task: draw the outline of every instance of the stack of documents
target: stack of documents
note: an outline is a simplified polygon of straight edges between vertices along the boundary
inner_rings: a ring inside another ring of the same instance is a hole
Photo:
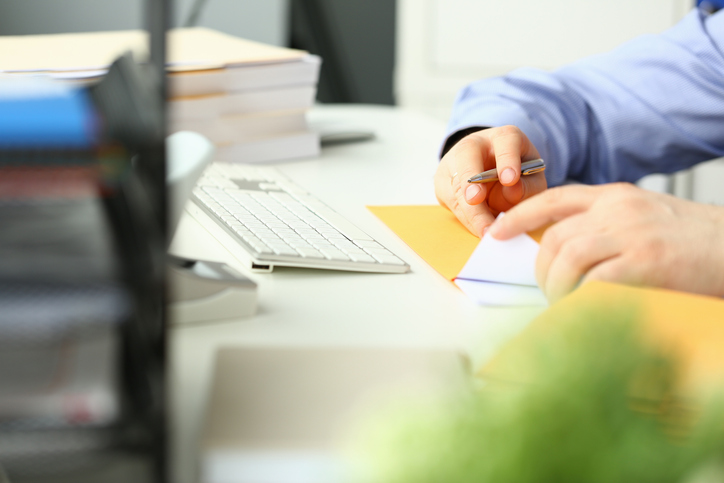
[[[199,132],[217,145],[217,160],[251,163],[314,156],[319,153],[319,136],[308,128],[306,112],[314,103],[321,59],[302,51],[282,48],[245,40],[204,28],[175,29],[170,32],[168,62],[170,100],[169,107],[170,134],[184,129]],[[117,31],[88,33],[0,37],[0,76],[43,75],[68,82],[92,82],[104,75],[111,62],[120,54],[129,50],[144,58],[147,51],[147,33],[140,31]]]

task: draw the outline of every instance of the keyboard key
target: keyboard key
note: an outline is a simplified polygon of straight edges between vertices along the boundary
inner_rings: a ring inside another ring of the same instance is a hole
[[[276,246],[271,248],[274,250],[275,254],[289,256],[298,256],[298,254],[296,250],[290,247],[284,247]]]
[[[254,247],[258,253],[265,255],[270,255],[274,253],[274,251],[270,248],[266,246],[258,247],[260,246],[256,246]]]
[[[380,257],[375,257],[380,263],[394,265],[405,265],[405,262],[393,255],[388,256]]]
[[[285,239],[285,242],[289,244],[292,247],[296,249],[305,248],[315,248],[310,244],[303,240],[293,240]]]
[[[360,241],[356,241],[356,244],[362,248],[366,250],[369,249],[381,249],[387,251],[384,247],[384,246],[379,243],[375,241],[369,240],[358,240]]]
[[[334,239],[328,240],[335,246],[343,251],[347,251],[349,249],[362,251],[359,247],[344,237],[343,239]]]
[[[330,243],[326,240],[316,240],[318,241],[314,241],[314,246],[319,249],[337,249],[334,245]]]
[[[368,248],[364,250],[372,256],[376,258],[381,257],[394,256],[391,252],[383,248],[379,249],[370,249]]]
[[[349,254],[350,258],[354,261],[358,262],[375,263],[376,261],[374,258],[368,255],[363,252],[359,253]]]
[[[349,256],[347,256],[343,251],[332,248],[320,248],[320,252],[327,258],[331,260],[346,261],[350,260]]]
[[[323,254],[317,250],[313,248],[298,248],[296,249],[303,257],[308,258],[312,258],[321,259],[325,258]]]

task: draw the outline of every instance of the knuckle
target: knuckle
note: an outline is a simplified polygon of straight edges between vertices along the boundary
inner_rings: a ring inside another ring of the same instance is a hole
[[[541,192],[540,196],[542,201],[549,205],[555,205],[559,203],[564,195],[563,187],[554,187]]]
[[[473,214],[470,218],[470,224],[475,227],[482,227],[486,225],[490,224],[489,217],[482,213],[478,212]]]
[[[505,125],[497,128],[496,131],[496,136],[521,136],[522,132],[519,128],[513,125]]]
[[[592,280],[607,282],[628,282],[630,277],[627,273],[626,264],[618,261],[608,263],[603,263],[597,266],[593,269],[584,277],[584,281],[594,281]]]
[[[577,239],[569,241],[563,244],[560,250],[560,255],[570,266],[578,268],[586,265],[586,262],[593,247],[593,241],[587,238],[577,238]]]
[[[629,198],[634,196],[638,193],[638,189],[630,183],[622,182],[617,182],[605,187],[600,188],[608,190],[608,192],[617,197],[624,198]]]
[[[549,249],[553,249],[561,245],[562,241],[560,230],[558,229],[558,225],[553,225],[546,230],[543,235],[541,239],[541,246],[545,246]]]
[[[477,138],[472,135],[468,135],[463,138],[459,141],[458,141],[450,152],[454,150],[459,151],[466,150],[479,149],[479,144]]]

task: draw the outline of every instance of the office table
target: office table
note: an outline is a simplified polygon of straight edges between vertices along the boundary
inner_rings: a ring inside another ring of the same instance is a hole
[[[367,106],[319,106],[310,113],[311,122],[329,123],[342,122],[373,130],[377,136],[373,141],[324,148],[320,158],[275,163],[284,173],[410,263],[411,272],[404,274],[374,274],[316,270],[276,268],[273,273],[249,275],[258,283],[259,308],[256,315],[245,319],[171,328],[169,336],[170,350],[170,436],[173,482],[188,483],[195,481],[198,460],[197,441],[202,422],[215,351],[220,346],[261,346],[352,347],[358,346],[455,348],[466,352],[475,365],[482,363],[500,344],[514,335],[539,312],[540,308],[494,308],[477,306],[452,284],[427,265],[380,221],[366,209],[366,205],[436,204],[432,179],[437,163],[437,153],[444,130],[443,124],[422,114],[391,107]],[[171,248],[172,253],[184,256],[223,261],[240,268],[233,256],[192,218],[186,215],[181,221]]]

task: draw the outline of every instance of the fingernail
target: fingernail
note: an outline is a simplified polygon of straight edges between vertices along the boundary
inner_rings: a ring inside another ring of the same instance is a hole
[[[490,226],[487,227],[486,232],[488,233],[492,236],[497,238],[496,236],[499,232],[500,230],[499,225],[497,222],[493,222]]]
[[[467,187],[465,192],[466,200],[470,200],[474,198],[480,192],[482,188],[479,185],[475,184],[469,184],[471,185]]]
[[[490,229],[490,225],[488,226],[486,226],[483,230],[483,236],[485,236],[489,230]]]
[[[510,183],[514,180],[515,176],[515,171],[511,168],[506,168],[503,172],[500,177],[500,181],[504,184],[506,184]]]

